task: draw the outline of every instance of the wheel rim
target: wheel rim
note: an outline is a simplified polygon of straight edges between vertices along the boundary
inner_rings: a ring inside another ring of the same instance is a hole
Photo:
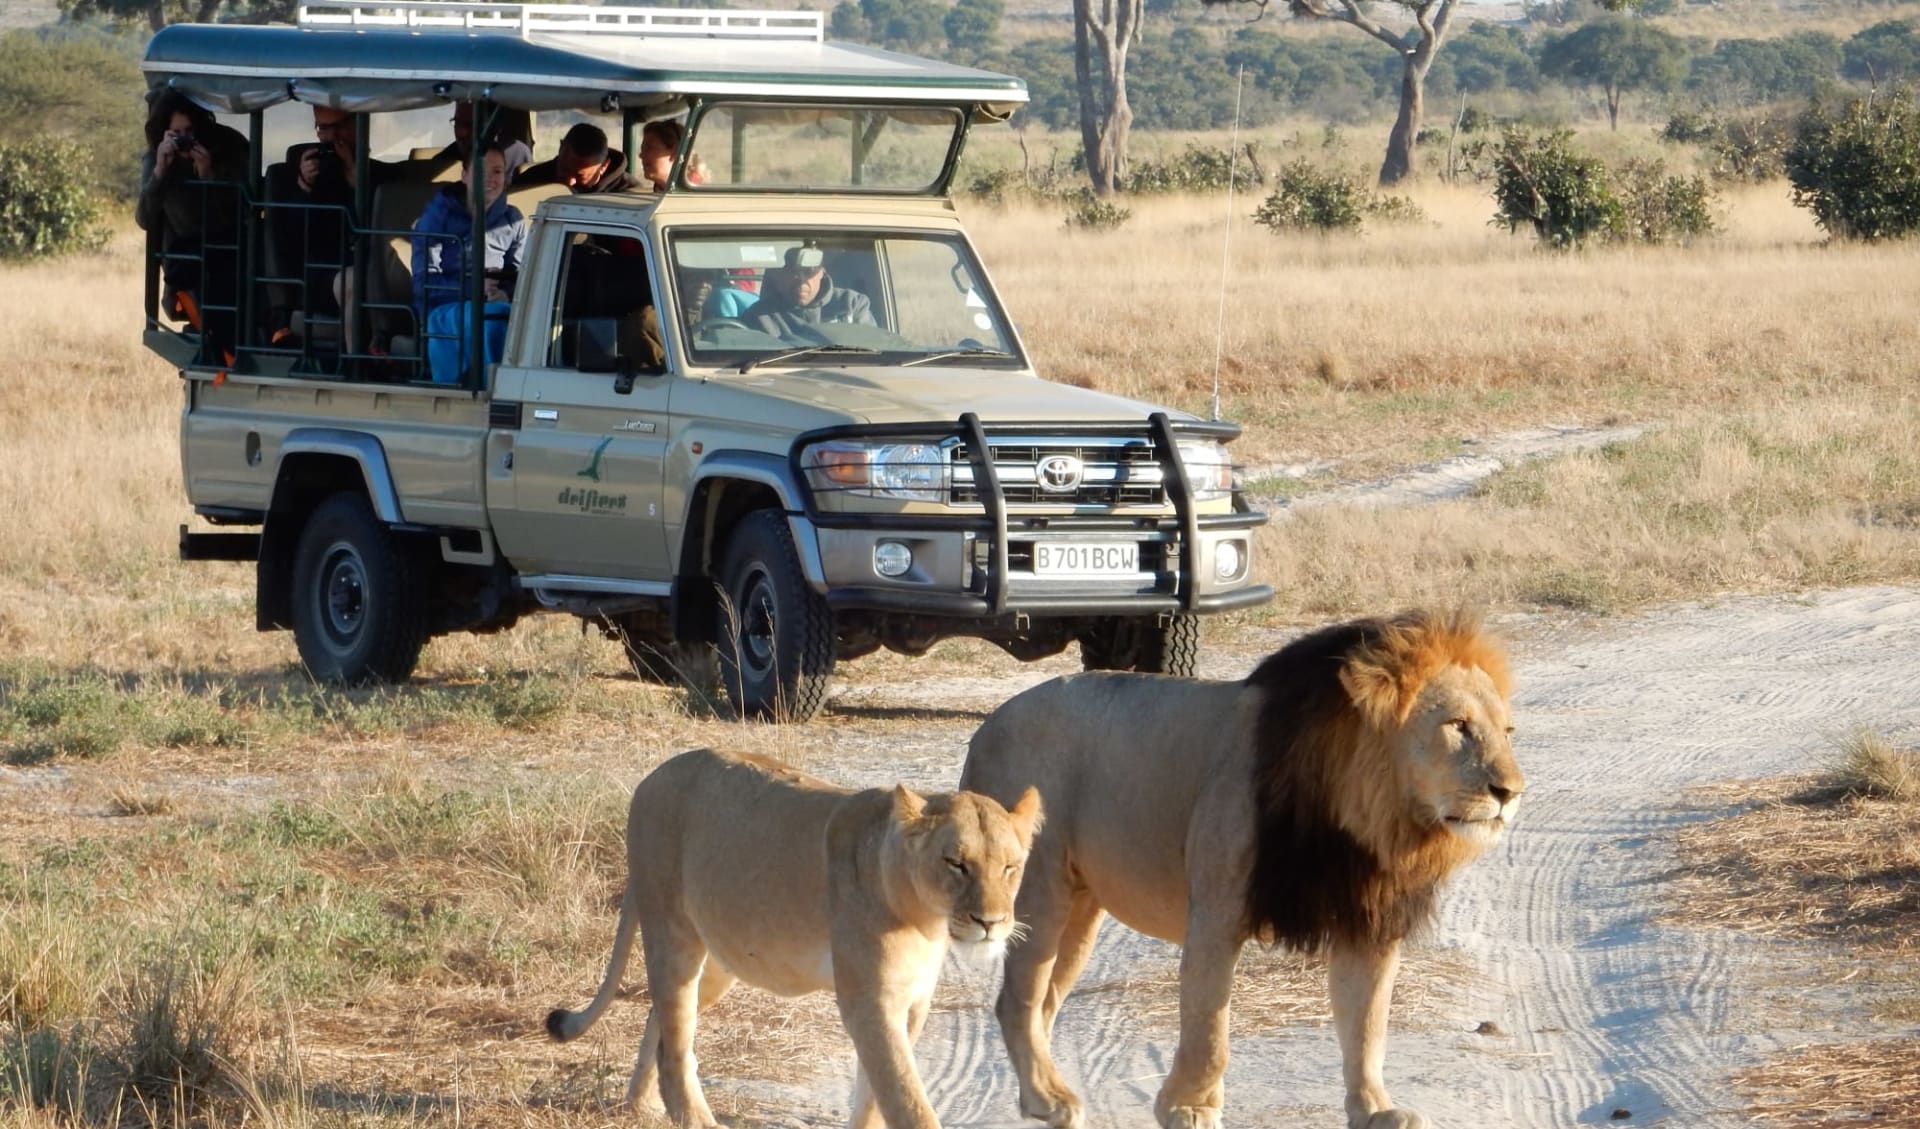
[[[329,548],[322,561],[319,595],[322,626],[330,642],[339,647],[350,646],[357,638],[365,623],[367,582],[365,565],[357,551],[351,545],[337,544]]]
[[[740,598],[739,661],[745,681],[759,682],[773,677],[776,659],[775,636],[777,608],[772,579],[765,570],[756,568],[747,576]]]

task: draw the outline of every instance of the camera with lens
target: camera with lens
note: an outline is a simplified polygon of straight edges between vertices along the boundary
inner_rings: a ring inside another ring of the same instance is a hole
[[[196,141],[193,134],[190,130],[174,131],[173,136],[176,150],[183,153],[187,152],[194,148]]]

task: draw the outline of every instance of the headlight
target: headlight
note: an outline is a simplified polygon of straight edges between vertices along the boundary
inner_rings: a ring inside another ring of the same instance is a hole
[[[1190,442],[1178,444],[1189,485],[1196,500],[1214,499],[1230,494],[1233,486],[1233,468],[1225,445],[1217,442]]]
[[[848,493],[859,496],[919,501],[942,501],[946,500],[948,459],[944,450],[937,445],[921,443],[862,443],[837,441],[812,445],[803,451],[802,464],[817,491]]]

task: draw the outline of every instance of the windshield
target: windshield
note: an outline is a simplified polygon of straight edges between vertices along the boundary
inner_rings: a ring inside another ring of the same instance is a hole
[[[975,364],[1018,366],[1013,336],[995,298],[986,286],[964,241],[954,234],[823,232],[784,230],[670,235],[670,246],[684,340],[695,363],[724,365]]]

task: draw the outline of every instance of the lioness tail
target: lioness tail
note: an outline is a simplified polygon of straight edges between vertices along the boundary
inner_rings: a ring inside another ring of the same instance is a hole
[[[556,1007],[546,1018],[545,1025],[550,1038],[560,1042],[571,1041],[589,1030],[612,1001],[618,995],[636,931],[638,915],[637,896],[630,877],[625,888],[607,971],[594,999],[583,1011],[574,1012]]]

